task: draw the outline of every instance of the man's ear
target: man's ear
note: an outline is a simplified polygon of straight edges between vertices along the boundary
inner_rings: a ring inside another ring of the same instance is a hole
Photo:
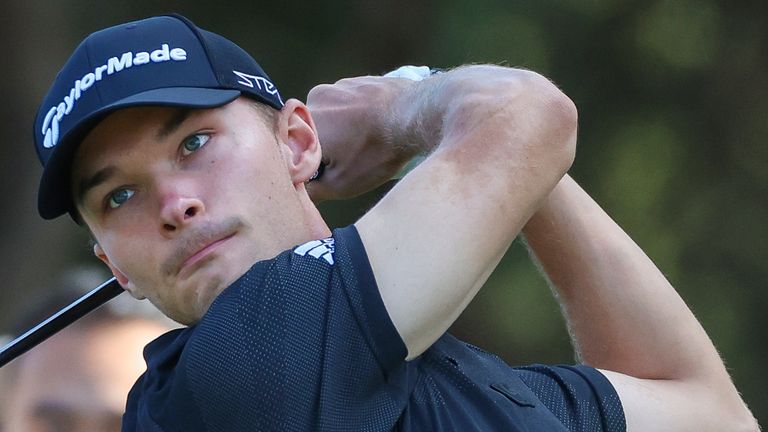
[[[134,297],[138,299],[143,299],[144,297],[137,294],[128,277],[123,273],[113,264],[111,262],[108,256],[98,243],[95,243],[93,247],[94,255],[106,264],[120,285]]]
[[[284,155],[292,180],[295,185],[306,183],[315,173],[319,167],[322,155],[316,128],[308,108],[304,103],[295,99],[289,99],[281,110],[278,125],[281,141],[285,144]]]

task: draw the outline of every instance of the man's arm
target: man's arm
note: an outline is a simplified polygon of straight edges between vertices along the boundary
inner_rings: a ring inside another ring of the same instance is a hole
[[[408,158],[419,152],[431,152],[430,156],[404,178],[380,202],[356,223],[370,260],[385,307],[407,347],[409,359],[419,355],[447,330],[480,288],[525,223],[572,164],[576,137],[576,111],[573,103],[548,80],[532,72],[492,66],[468,66],[418,82],[399,79],[368,77],[341,81],[335,85],[315,88],[307,100],[317,123],[327,169],[320,181],[308,188],[314,199],[347,196],[370,189],[372,177],[377,183],[391,177]]]
[[[692,313],[663,275],[643,252],[571,178],[566,176],[524,228],[527,241],[556,290],[567,319],[574,342],[583,362],[601,369],[614,386],[622,400],[629,431],[755,431],[758,427],[740,397],[711,341]]]

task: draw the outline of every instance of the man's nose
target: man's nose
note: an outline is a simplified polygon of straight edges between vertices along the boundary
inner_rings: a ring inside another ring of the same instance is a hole
[[[172,234],[190,224],[201,217],[205,213],[205,208],[203,203],[200,199],[192,197],[176,196],[166,196],[163,200],[160,218],[163,233]]]

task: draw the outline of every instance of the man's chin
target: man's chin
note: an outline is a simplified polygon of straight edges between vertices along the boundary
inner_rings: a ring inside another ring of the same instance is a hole
[[[195,307],[195,321],[201,319],[207,312],[211,305],[224,290],[241,277],[244,272],[240,272],[228,268],[226,269],[219,266],[215,269],[211,269],[210,273],[205,269],[201,269],[197,275],[197,280],[194,287],[189,287],[190,291],[195,293],[194,305]]]
[[[177,301],[175,310],[163,310],[171,319],[186,325],[194,324],[202,318],[219,295],[229,286],[240,278],[250,267],[240,268],[238,264],[223,256],[217,256],[216,258],[212,257],[196,265],[191,271],[178,275],[174,281],[168,281],[171,288],[176,293],[175,297]]]

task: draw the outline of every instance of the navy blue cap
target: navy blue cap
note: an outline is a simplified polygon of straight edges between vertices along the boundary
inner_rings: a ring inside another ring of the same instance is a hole
[[[255,60],[241,48],[222,36],[200,29],[187,19],[177,14],[150,18],[116,26],[91,34],[77,48],[57,76],[39,109],[34,124],[35,147],[44,168],[38,195],[38,211],[43,218],[51,219],[74,210],[70,187],[70,167],[79,143],[89,130],[108,114],[120,108],[146,105],[179,106],[197,108],[209,108],[225,105],[242,94],[279,110],[284,104],[276,87]]]

